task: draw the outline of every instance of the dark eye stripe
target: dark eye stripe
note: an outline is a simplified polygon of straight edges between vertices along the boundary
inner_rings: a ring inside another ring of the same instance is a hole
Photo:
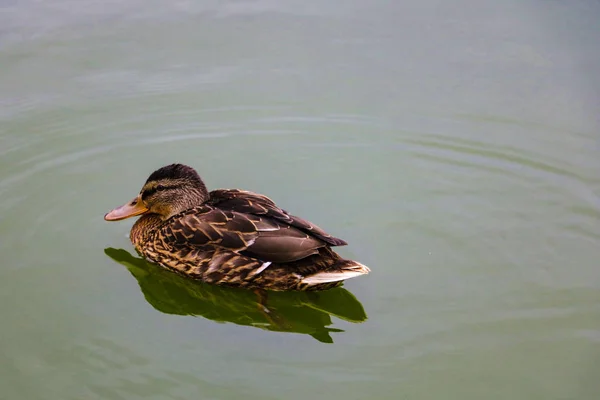
[[[172,187],[160,185],[158,185],[153,188],[146,190],[142,193],[142,199],[143,199],[155,193],[155,192],[164,190],[171,189]]]

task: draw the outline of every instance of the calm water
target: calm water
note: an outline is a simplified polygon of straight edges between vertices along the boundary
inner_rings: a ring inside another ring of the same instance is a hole
[[[595,1],[328,1],[6,1],[0,1],[0,399],[367,399],[595,399],[600,389],[600,47],[600,4]],[[252,293],[189,283],[138,259],[126,237],[132,222],[104,223],[103,213],[132,198],[152,170],[171,162],[184,162],[197,168],[210,188],[237,187],[267,194],[289,211],[310,220],[350,243],[340,253],[369,265],[373,272],[338,289],[313,295],[290,293],[270,296],[271,317],[260,312]]]

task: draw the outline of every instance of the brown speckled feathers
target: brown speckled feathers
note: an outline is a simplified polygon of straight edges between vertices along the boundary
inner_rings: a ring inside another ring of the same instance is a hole
[[[108,220],[117,220],[142,214],[131,230],[130,238],[137,251],[149,260],[181,274],[210,283],[225,285],[276,290],[319,290],[337,286],[347,279],[369,273],[369,268],[355,261],[342,259],[330,247],[346,245],[345,241],[332,236],[317,226],[301,218],[289,214],[264,195],[237,189],[221,189],[207,192],[203,182],[192,168],[176,164],[156,170],[147,181],[136,199],[112,211],[104,217]]]
[[[220,189],[210,192],[210,200],[207,202],[222,209],[233,210],[243,213],[246,213],[273,219],[298,229],[333,246],[342,246],[347,244],[344,240],[333,237],[317,226],[301,218],[290,215],[284,210],[276,206],[274,202],[266,196],[247,191],[235,189],[230,190],[224,189]]]
[[[319,248],[329,245],[339,245],[347,243],[329,235],[321,229],[300,218],[291,216],[279,208],[267,197],[250,192],[237,190],[218,190],[210,193],[210,199],[206,204],[189,210],[173,218],[173,222],[162,227],[161,231],[166,245],[178,248],[191,246],[200,247],[208,245],[226,249],[265,261],[284,263],[298,260],[317,253]]]

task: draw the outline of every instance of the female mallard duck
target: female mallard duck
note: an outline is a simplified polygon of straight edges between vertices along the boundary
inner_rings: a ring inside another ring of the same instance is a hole
[[[179,164],[173,164],[159,169],[151,174],[136,198],[106,214],[104,220],[113,221],[141,215],[131,229],[130,238],[136,250],[150,261],[191,278],[214,284],[272,290],[324,290],[340,285],[344,280],[369,273],[369,268],[357,262],[343,259],[331,250],[331,246],[347,245],[344,241],[328,234],[320,228],[303,219],[290,215],[265,196],[247,191],[232,189],[221,189],[208,192],[204,183],[193,168]]]

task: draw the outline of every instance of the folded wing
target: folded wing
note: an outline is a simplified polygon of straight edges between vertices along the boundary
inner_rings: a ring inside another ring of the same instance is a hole
[[[246,214],[264,217],[295,228],[332,246],[342,246],[348,244],[343,240],[332,236],[319,227],[302,218],[288,214],[286,211],[280,208],[270,199],[263,195],[247,191],[235,189],[221,189],[210,192],[211,199],[207,203],[224,210],[231,210]]]
[[[218,208],[208,205],[191,210],[186,214],[181,216],[174,222],[163,227],[161,237],[165,245],[172,248],[195,247],[219,247],[266,261],[279,262],[289,262],[298,260],[317,253],[319,248],[326,246],[327,242],[302,230],[271,217],[266,214],[258,215]]]

